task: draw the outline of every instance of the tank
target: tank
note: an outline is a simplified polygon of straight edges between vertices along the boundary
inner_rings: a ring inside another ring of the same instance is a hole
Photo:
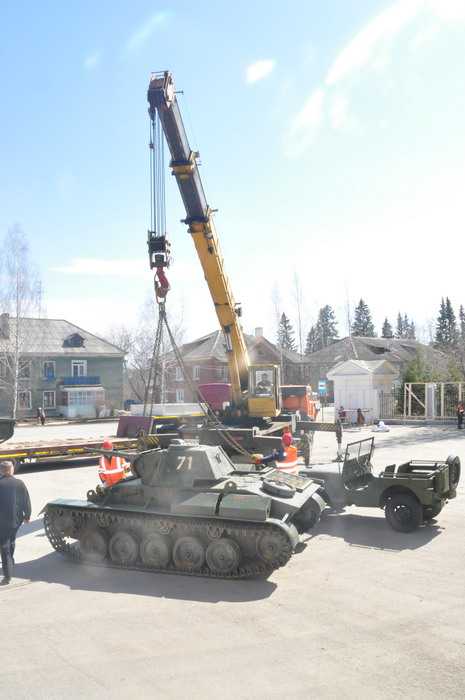
[[[259,471],[245,471],[235,466],[221,447],[201,445],[177,439],[166,449],[155,449],[142,452],[131,459],[133,475],[108,488],[99,487],[89,492],[85,501],[61,499],[48,503],[44,509],[45,531],[53,547],[77,561],[126,568],[225,578],[246,578],[267,575],[288,562],[300,540],[300,533],[315,525],[326,504],[318,493],[320,486],[310,478],[281,473],[271,466]]]

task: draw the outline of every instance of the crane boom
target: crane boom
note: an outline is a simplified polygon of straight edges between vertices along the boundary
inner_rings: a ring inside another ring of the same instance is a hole
[[[147,96],[149,104],[149,113],[152,124],[158,115],[171,156],[170,166],[179,188],[186,212],[185,222],[193,239],[220,325],[224,333],[229,369],[233,402],[237,406],[242,406],[244,402],[244,392],[250,392],[251,386],[249,357],[243,333],[239,321],[240,307],[235,301],[225,269],[211,210],[208,205],[201,180],[197,162],[198,153],[191,150],[179,108],[172,74],[167,71],[151,75]],[[264,414],[259,400],[255,399],[258,409],[258,415],[276,415],[277,390],[272,392],[272,411],[268,406]],[[255,374],[251,382],[259,381],[259,375],[255,381]],[[280,383],[273,379],[273,387]],[[249,409],[250,413],[250,398],[248,398]],[[264,365],[261,369],[270,369]]]
[[[225,270],[211,211],[206,199],[197,163],[198,153],[191,150],[177,101],[172,75],[168,72],[152,75],[148,89],[149,115],[153,119],[157,110],[171,156],[170,166],[175,177],[182,197],[186,212],[185,222],[188,226],[194,242],[212,298],[217,316],[224,333],[234,402],[239,406],[242,394],[248,387],[248,354],[238,315],[239,308],[235,301]]]

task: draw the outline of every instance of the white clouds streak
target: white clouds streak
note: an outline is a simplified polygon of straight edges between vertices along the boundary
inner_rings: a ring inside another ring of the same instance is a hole
[[[325,93],[323,89],[317,89],[309,97],[300,111],[296,114],[289,127],[288,136],[287,155],[291,157],[297,156],[312,144],[322,123],[324,114],[323,112],[324,106]]]
[[[264,60],[259,60],[247,66],[246,71],[246,81],[248,84],[252,84],[265,78],[269,76],[273,70],[275,66],[275,61],[271,59],[262,59]]]
[[[389,7],[378,15],[363,28],[342,50],[337,56],[329,70],[325,81],[328,86],[334,85],[370,64],[374,60],[374,56],[380,45],[395,38],[398,34],[417,14],[424,4],[423,0],[400,0]]]
[[[165,24],[169,17],[169,12],[165,11],[159,11],[148,18],[129,38],[126,43],[126,50],[130,52],[136,51],[142,48],[150,39],[157,30],[160,27]]]
[[[421,27],[410,41],[410,50],[416,50],[429,43],[441,27],[441,23],[465,21],[465,0],[397,0],[366,24],[339,52],[329,68],[324,79],[324,86],[314,89],[301,109],[290,122],[285,135],[285,150],[287,154],[299,155],[315,142],[317,133],[325,124],[334,129],[341,129],[350,125],[348,119],[350,88],[356,78],[370,70],[373,74],[387,71],[391,65],[394,44],[404,29],[408,28],[421,19],[429,21],[427,29]],[[330,104],[327,114],[323,114],[323,106],[326,102]],[[339,92],[344,89],[344,98]]]

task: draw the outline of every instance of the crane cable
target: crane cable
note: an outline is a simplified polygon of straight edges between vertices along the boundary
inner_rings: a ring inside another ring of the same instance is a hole
[[[200,392],[194,383],[189,374],[180,350],[176,343],[175,339],[168,322],[165,303],[158,303],[159,315],[151,364],[150,364],[148,381],[145,393],[143,415],[146,416],[149,405],[148,398],[150,386],[152,387],[150,406],[150,413],[152,412],[152,408],[156,401],[157,376],[161,375],[160,356],[163,334],[163,327],[165,325],[176,361],[181,370],[184,380],[194,397],[198,397],[200,407],[205,416],[214,427],[221,429],[221,434],[226,444],[241,455],[251,458],[251,453],[247,450],[233,437],[208,404],[203,398]]]

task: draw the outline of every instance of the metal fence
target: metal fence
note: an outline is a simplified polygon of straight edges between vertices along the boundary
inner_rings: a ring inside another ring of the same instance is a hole
[[[381,419],[397,418],[410,419],[449,420],[456,417],[457,402],[465,401],[465,382],[442,382],[440,383],[406,383],[401,387],[395,387],[389,392],[379,392],[379,415]]]

